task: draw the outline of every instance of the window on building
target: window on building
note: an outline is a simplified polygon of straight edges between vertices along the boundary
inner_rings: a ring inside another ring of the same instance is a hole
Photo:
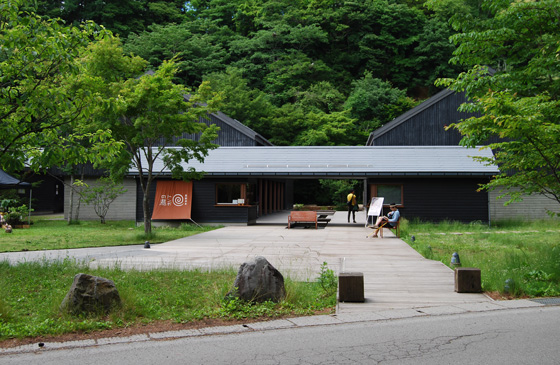
[[[384,205],[388,205],[394,203],[397,205],[403,205],[403,188],[402,184],[373,184],[370,188],[371,197],[384,197]]]
[[[242,183],[217,183],[216,186],[216,204],[233,204],[248,205],[252,204],[255,195],[254,194],[255,187],[254,184]]]

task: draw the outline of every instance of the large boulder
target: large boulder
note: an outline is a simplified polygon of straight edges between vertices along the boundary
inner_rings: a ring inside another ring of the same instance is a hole
[[[239,297],[242,300],[254,302],[263,302],[269,300],[276,302],[281,301],[286,295],[284,284],[284,280],[282,274],[267,261],[264,257],[258,256],[254,260],[243,263],[240,267],[234,283],[234,289],[227,294],[227,296]]]
[[[97,313],[102,312],[107,313],[112,309],[121,305],[121,300],[117,289],[113,281],[103,278],[81,273],[76,275],[69,291],[61,304],[61,309],[74,314],[85,313]]]

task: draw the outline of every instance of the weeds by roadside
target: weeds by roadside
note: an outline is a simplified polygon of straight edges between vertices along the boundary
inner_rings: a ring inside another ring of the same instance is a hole
[[[551,220],[530,223],[515,221],[495,222],[492,227],[478,222],[467,224],[455,222],[444,222],[436,224],[414,221],[401,224],[401,237],[426,258],[440,261],[449,266],[452,254],[458,252],[463,267],[475,267],[481,269],[483,290],[490,292],[499,292],[501,296],[514,297],[523,297],[560,296],[560,222]]]
[[[213,319],[235,320],[240,319],[271,318],[293,315],[310,315],[320,311],[332,311],[336,303],[336,292],[327,296],[319,282],[298,282],[285,278],[287,296],[284,301],[277,303],[267,302],[259,304],[251,304],[236,300],[223,300],[235,279],[236,272],[233,268],[208,272],[204,271],[158,270],[150,271],[122,270],[117,267],[92,269],[85,264],[68,259],[61,262],[29,262],[12,265],[5,261],[0,263],[0,340],[50,335],[57,335],[73,332],[84,332],[120,328],[166,320],[176,323],[188,323],[194,321]],[[60,311],[59,307],[77,273],[86,273],[114,280],[122,300],[122,307],[108,315],[71,316]]]

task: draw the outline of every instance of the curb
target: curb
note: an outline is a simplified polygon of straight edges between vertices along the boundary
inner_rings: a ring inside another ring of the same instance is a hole
[[[229,326],[208,327],[199,329],[192,329],[176,331],[149,333],[125,337],[112,337],[77,341],[36,343],[10,348],[0,349],[0,356],[9,354],[32,353],[63,349],[80,348],[127,343],[167,340],[173,339],[214,335],[225,335],[258,331],[266,331],[282,329],[293,329],[314,326],[323,326],[364,322],[384,321],[417,317],[426,317],[452,315],[474,312],[487,312],[501,310],[522,309],[540,307],[560,306],[560,302],[553,302],[549,304],[543,304],[534,300],[520,299],[520,300],[468,303],[440,306],[382,310],[373,312],[351,314],[347,313],[341,314],[323,315],[303,317],[297,317]]]

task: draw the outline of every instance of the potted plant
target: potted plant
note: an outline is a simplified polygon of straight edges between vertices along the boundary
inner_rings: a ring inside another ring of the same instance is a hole
[[[4,218],[7,224],[15,228],[30,228],[26,218],[29,214],[30,210],[28,209],[26,205],[23,205],[18,207],[12,207],[8,208],[8,213],[4,214]]]

